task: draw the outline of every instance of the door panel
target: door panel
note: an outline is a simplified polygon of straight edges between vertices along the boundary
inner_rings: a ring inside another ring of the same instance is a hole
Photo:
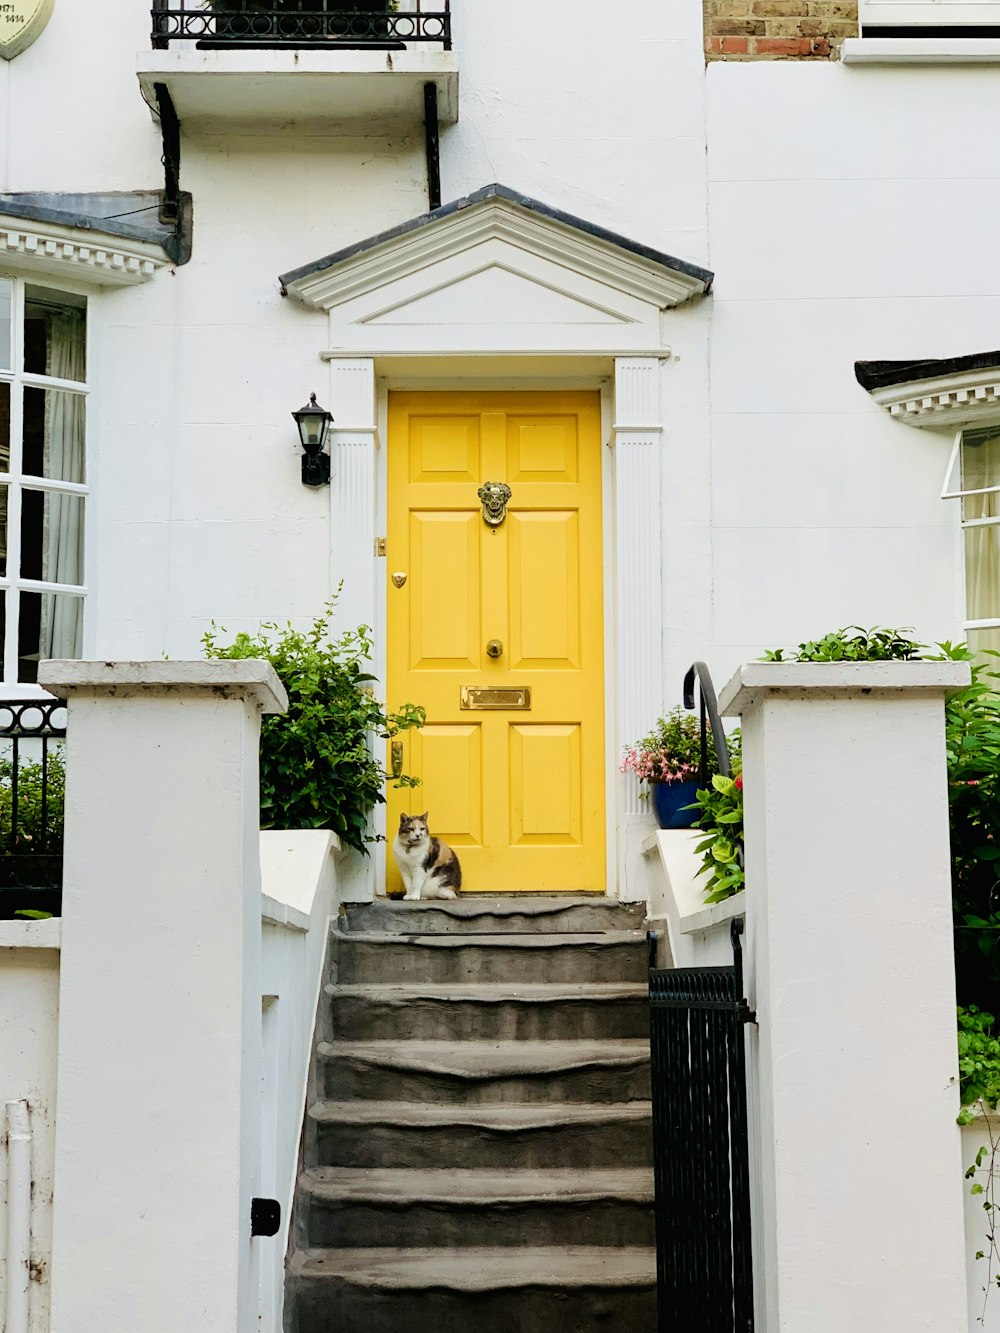
[[[412,577],[410,640],[411,669],[424,670],[464,668],[474,670],[478,667],[481,635],[480,622],[480,544],[475,515],[445,512],[410,512],[409,581]]]
[[[428,724],[413,735],[411,766],[421,774],[422,786],[414,794],[414,810],[434,809],[434,822],[449,830],[447,840],[455,846],[481,846],[483,842],[482,759],[482,727],[477,723],[462,725],[442,725]]]
[[[410,424],[410,448],[409,452],[410,478],[413,482],[472,481],[479,475],[480,441],[478,416],[455,416],[413,415]]]
[[[509,414],[507,420],[508,481],[577,481],[579,436],[577,416],[528,416]]]
[[[513,724],[509,728],[511,763],[511,840],[516,846],[579,846],[583,840],[580,800],[580,727],[571,725]]]
[[[511,667],[518,668],[578,669],[580,664],[580,571],[579,528],[577,512],[512,514],[508,520],[510,561],[509,603]]]
[[[421,788],[388,791],[390,839],[401,811],[429,811],[432,832],[456,846],[463,866],[463,891],[605,890],[605,843],[600,409],[597,393],[402,393],[389,396],[387,574],[406,573],[402,589],[388,580],[388,697],[391,707],[408,701],[425,705],[429,723],[404,737],[404,769],[422,779]],[[502,525],[485,523],[477,490],[484,481],[506,482],[512,493]],[[511,708],[512,695],[499,696],[500,707],[467,706],[498,701],[496,690],[518,690],[531,707]],[[390,892],[402,887],[391,855],[386,873]],[[502,641],[499,658],[486,652],[490,640]]]

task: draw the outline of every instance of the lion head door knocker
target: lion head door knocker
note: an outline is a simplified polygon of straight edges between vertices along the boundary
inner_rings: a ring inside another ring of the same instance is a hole
[[[477,493],[482,503],[482,513],[484,521],[491,527],[498,527],[504,522],[506,515],[506,506],[512,496],[511,488],[505,483],[501,482],[485,482],[479,489]]]

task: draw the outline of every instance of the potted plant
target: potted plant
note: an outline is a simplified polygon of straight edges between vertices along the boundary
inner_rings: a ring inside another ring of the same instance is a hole
[[[697,716],[677,707],[658,720],[650,733],[626,749],[620,766],[622,772],[629,772],[648,783],[659,826],[666,829],[690,828],[698,814],[695,804],[701,761],[701,725]],[[714,772],[716,765],[715,747],[710,730],[707,735],[707,761],[709,772]]]

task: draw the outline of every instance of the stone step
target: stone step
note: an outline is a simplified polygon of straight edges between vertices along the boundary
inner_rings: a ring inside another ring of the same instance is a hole
[[[473,1105],[521,1103],[616,1103],[649,1100],[649,1041],[632,1039],[611,1041],[509,1042],[319,1042],[316,1049],[323,1100],[336,1101],[362,1100]]]
[[[297,1333],[426,1333],[592,1333],[655,1333],[655,1252],[650,1248],[578,1247],[439,1250],[433,1249],[372,1249],[318,1250],[293,1254],[289,1264],[289,1280],[298,1313]]]
[[[607,930],[640,929],[644,926],[646,903],[621,903],[614,899],[596,895],[511,894],[507,895],[476,895],[453,901],[407,901],[382,898],[371,904],[347,905],[340,919],[340,929],[351,932],[436,933],[474,933],[497,934],[531,932],[554,933],[592,933]]]
[[[652,1168],[610,1169],[555,1168],[525,1171],[456,1167],[414,1170],[317,1167],[302,1172],[299,1194],[308,1246],[324,1248],[383,1245],[444,1248],[577,1245],[644,1246],[654,1244]]]
[[[519,1170],[558,1167],[651,1167],[652,1158],[651,1106],[647,1101],[589,1105],[505,1104],[462,1107],[402,1102],[316,1102],[308,1112],[314,1136],[312,1162],[328,1166],[413,1168],[432,1167],[451,1162],[467,1162],[481,1168]]]
[[[339,984],[380,984],[404,982],[462,984],[557,982],[591,983],[605,981],[645,983],[648,975],[648,947],[644,931],[610,931],[594,934],[562,935],[530,932],[519,935],[400,935],[371,932],[337,932],[334,937],[332,980]]]
[[[640,1038],[649,1033],[647,984],[610,982],[581,985],[534,983],[431,985],[417,983],[374,985],[327,985],[326,992],[330,1002],[331,1035],[342,1040],[557,1040],[579,1038]]]

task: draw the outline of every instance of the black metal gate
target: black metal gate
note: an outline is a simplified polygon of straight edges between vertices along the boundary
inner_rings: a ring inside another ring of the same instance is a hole
[[[659,1333],[752,1333],[754,1325],[752,1284],[744,1025],[752,1017],[744,1000],[740,944],[741,922],[733,922],[734,967],[650,970],[650,1007]]]

